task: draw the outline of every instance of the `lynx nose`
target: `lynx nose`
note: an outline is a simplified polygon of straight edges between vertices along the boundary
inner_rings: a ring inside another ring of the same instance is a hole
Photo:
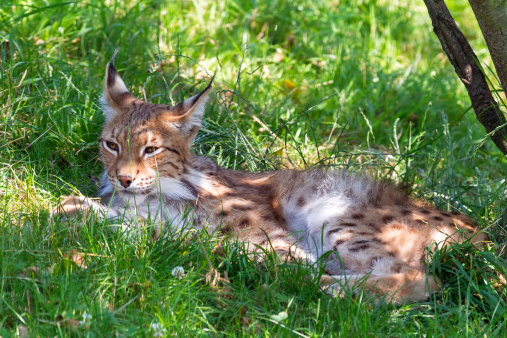
[[[118,181],[119,179],[121,185],[125,188],[129,187],[131,185],[132,181],[131,176],[119,175],[118,177]]]

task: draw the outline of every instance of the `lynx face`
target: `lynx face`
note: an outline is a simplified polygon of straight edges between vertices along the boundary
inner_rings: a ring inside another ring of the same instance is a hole
[[[107,66],[104,92],[101,103],[106,114],[106,121],[99,142],[101,156],[112,190],[123,195],[139,194],[144,195],[156,190],[159,184],[163,184],[165,189],[177,189],[176,185],[180,182],[184,169],[184,164],[190,153],[190,146],[199,128],[209,92],[211,88],[211,84],[201,93],[175,106],[153,104],[138,100],[130,93],[111,62]]]
[[[183,169],[183,164],[188,147],[181,139],[180,132],[170,122],[158,126],[156,122],[157,117],[140,120],[139,116],[143,114],[138,111],[139,106],[143,107],[143,103],[134,103],[130,111],[109,121],[103,131],[100,140],[100,150],[107,174],[108,179],[118,192],[125,193],[137,193],[144,194],[148,193],[154,188],[157,177],[178,177]],[[156,111],[156,107],[148,107],[152,111]]]

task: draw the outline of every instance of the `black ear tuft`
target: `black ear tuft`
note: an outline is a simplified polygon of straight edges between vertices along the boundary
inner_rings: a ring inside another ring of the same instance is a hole
[[[104,92],[100,100],[100,102],[106,115],[106,120],[110,120],[114,116],[128,110],[135,98],[128,90],[114,66],[114,60],[119,49],[116,49],[109,63],[107,64],[105,76]]]
[[[209,83],[205,89],[198,94],[184,101],[179,103],[171,109],[170,113],[166,117],[167,121],[175,124],[185,137],[194,138],[200,126],[201,126],[207,100],[212,87],[214,77],[214,74]]]
[[[120,75],[118,73],[114,65],[114,61],[117,54],[120,48],[117,48],[107,66],[107,72],[106,77],[107,81],[106,85],[109,87],[113,87],[115,82],[116,77]]]
[[[106,79],[107,77],[107,84],[105,84],[109,87],[113,87],[115,82],[116,76],[118,76],[119,75],[117,71],[112,62],[109,62],[107,66],[107,74]]]
[[[198,94],[192,97],[191,100],[191,106],[194,106],[200,100],[203,95],[208,95],[209,91],[212,87],[213,82],[216,74],[213,74],[212,79],[211,77],[210,81],[205,89]]]

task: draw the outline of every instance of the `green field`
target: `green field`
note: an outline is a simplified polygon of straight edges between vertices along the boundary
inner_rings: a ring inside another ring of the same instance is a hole
[[[503,336],[507,330],[507,245],[507,160],[485,135],[485,130],[476,120],[465,90],[441,49],[422,0],[230,1],[120,1],[2,0],[0,10],[0,336],[153,336],[157,334],[191,336],[412,336]],[[98,104],[106,64],[117,47],[116,67],[132,93],[151,102],[173,104],[202,90],[213,73],[217,75],[204,126],[197,137],[194,152],[210,157],[226,168],[254,171],[281,168],[307,168],[321,164],[363,173],[392,182],[417,198],[437,204],[442,210],[458,209],[473,218],[491,234],[492,245],[478,253],[468,244],[435,253],[430,270],[444,280],[444,287],[427,302],[400,306],[382,303],[374,305],[366,294],[333,299],[322,291],[309,267],[281,261],[271,253],[261,260],[245,251],[242,244],[213,238],[204,233],[182,234],[170,233],[153,241],[149,233],[111,232],[108,225],[86,218],[81,228],[48,217],[61,196],[73,194],[97,196],[97,181],[102,172],[97,141],[104,118]],[[449,7],[483,63],[493,86],[499,89],[482,37],[466,0],[448,0]],[[186,271],[182,279],[175,278],[171,272],[179,265]],[[219,277],[214,287],[205,281],[215,273]],[[165,331],[155,331],[151,324],[160,324]]]

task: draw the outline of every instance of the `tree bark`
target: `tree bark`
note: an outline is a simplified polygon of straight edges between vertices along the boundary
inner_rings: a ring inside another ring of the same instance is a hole
[[[501,84],[504,91],[507,95],[507,0],[468,0],[474,12],[484,37]]]
[[[505,116],[494,99],[486,80],[476,55],[465,37],[457,26],[446,5],[444,0],[424,0],[426,6],[433,24],[433,29],[457,74],[467,89],[477,119],[485,128],[489,134],[498,128],[497,131],[491,134],[491,138],[498,148],[507,156],[507,128]]]

